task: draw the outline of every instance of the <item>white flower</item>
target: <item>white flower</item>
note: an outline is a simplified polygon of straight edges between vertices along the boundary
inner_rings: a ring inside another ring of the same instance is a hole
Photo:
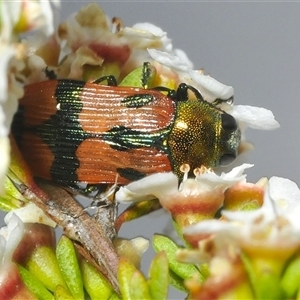
[[[257,247],[258,251],[264,248],[276,250],[285,249],[294,249],[300,245],[300,227],[299,223],[300,203],[300,191],[296,184],[287,179],[276,177],[272,177],[269,182],[265,192],[264,202],[261,208],[251,211],[221,211],[227,222],[223,221],[211,220],[200,222],[184,229],[184,234],[189,238],[197,235],[201,236],[209,234],[213,234],[218,239],[226,238],[226,232],[232,236],[242,249],[255,248]]]
[[[172,216],[177,222],[180,227],[185,226],[188,224],[194,223],[199,219],[213,217],[218,209],[222,206],[224,199],[224,191],[235,184],[245,180],[246,175],[243,174],[244,170],[252,166],[247,163],[235,168],[230,173],[223,173],[219,176],[210,170],[203,168],[195,171],[195,179],[187,179],[188,167],[183,181],[179,184],[178,177],[171,172],[154,174],[120,188],[115,196],[115,200],[122,203],[138,201],[149,199],[157,198],[162,206],[172,214]]]
[[[178,76],[179,83],[184,82],[198,89],[206,101],[212,102],[217,99],[227,100],[234,97],[234,91],[233,87],[222,84],[212,77],[203,73],[202,71],[192,70],[188,62],[173,54],[153,49],[148,49],[148,52],[152,59],[174,71]],[[233,106],[225,102],[220,104],[220,108],[231,114],[238,121],[239,125],[243,130],[248,126],[254,129],[260,129],[269,130],[279,128],[279,123],[274,118],[272,112],[264,108],[242,105],[235,105]]]
[[[56,227],[56,223],[44,213],[44,211],[38,207],[33,203],[30,202],[23,207],[11,211],[5,216],[4,220],[7,224],[14,215],[19,217],[23,223],[37,223],[47,225],[51,227]]]
[[[7,263],[11,262],[14,251],[19,244],[23,236],[24,230],[24,225],[20,218],[13,214],[7,223],[6,222],[7,226],[1,228],[0,231],[0,257],[1,267],[3,270],[3,266]]]
[[[264,108],[245,105],[235,105],[229,113],[239,121],[239,127],[243,129],[247,126],[254,129],[271,130],[275,129],[281,126],[279,124],[275,119],[273,113],[269,110]]]
[[[40,29],[47,34],[53,33],[52,14],[49,1],[27,1],[2,1],[0,4],[0,16],[1,20],[0,35],[0,121],[0,145],[1,149],[0,153],[1,157],[0,178],[0,194],[3,190],[3,185],[4,179],[9,163],[9,154],[10,152],[8,136],[12,119],[18,104],[18,99],[23,95],[22,87],[18,80],[22,80],[21,72],[24,67],[22,60],[25,56],[25,49],[22,45],[18,43],[18,33],[22,33],[34,29]]]

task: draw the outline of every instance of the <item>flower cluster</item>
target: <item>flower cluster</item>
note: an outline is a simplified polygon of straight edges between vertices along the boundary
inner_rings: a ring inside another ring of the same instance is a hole
[[[25,66],[24,60],[26,59],[26,47],[19,40],[19,35],[27,32],[31,30],[38,30],[45,36],[52,34],[54,30],[52,20],[52,12],[49,1],[24,1],[14,2],[1,2],[0,48],[0,68],[1,75],[0,88],[1,92],[0,101],[1,106],[0,111],[0,150],[2,161],[0,171],[0,187],[2,192],[4,179],[9,163],[9,154],[10,150],[8,136],[10,129],[10,125],[18,104],[18,100],[23,94],[21,82],[26,81],[22,72]]]
[[[183,50],[174,49],[170,39],[164,31],[152,24],[142,22],[126,28],[119,18],[109,19],[97,4],[89,4],[55,28],[52,8],[57,8],[57,1],[19,1],[1,3],[0,69],[2,73],[0,84],[0,150],[2,161],[0,172],[0,186],[6,191],[0,198],[0,209],[10,211],[5,220],[8,225],[0,230],[1,263],[0,274],[0,294],[10,298],[68,298],[83,299],[87,293],[91,299],[147,299],[160,299],[167,298],[168,282],[188,293],[190,299],[246,298],[251,299],[271,298],[276,299],[299,297],[299,262],[300,230],[297,218],[300,208],[300,192],[295,183],[283,178],[273,177],[269,180],[264,177],[255,184],[246,182],[245,171],[253,165],[243,164],[226,173],[200,166],[194,170],[187,164],[180,165],[181,179],[172,172],[153,174],[119,188],[116,184],[103,193],[96,189],[97,195],[93,199],[98,214],[92,217],[74,199],[74,188],[64,188],[43,182],[35,182],[14,141],[8,138],[13,116],[17,109],[18,99],[22,98],[24,85],[51,79],[72,79],[90,82],[113,75],[119,85],[146,88],[163,87],[174,91],[181,83],[185,83],[199,91],[205,100],[234,117],[242,134],[242,144],[246,145],[244,132],[247,127],[266,130],[275,129],[279,126],[271,111],[264,108],[233,104],[234,89],[195,69]],[[153,246],[158,253],[150,266],[148,279],[139,271],[141,256],[148,246],[148,240],[137,238],[128,241],[115,236],[123,223],[148,213],[161,207],[169,212],[174,222],[174,227],[187,248],[180,248],[169,238],[157,235],[153,239]],[[150,63],[152,73],[147,82],[143,82],[139,76],[145,62]],[[65,234],[56,245],[54,237],[54,228],[57,224],[63,228]],[[116,215],[116,206],[120,203],[132,203],[120,216]],[[36,29],[36,33],[21,39],[20,34]],[[11,163],[8,171],[9,159],[9,144],[12,149]],[[5,294],[9,289],[11,296]]]

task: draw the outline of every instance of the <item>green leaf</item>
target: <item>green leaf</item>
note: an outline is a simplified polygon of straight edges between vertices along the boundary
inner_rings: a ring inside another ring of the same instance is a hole
[[[171,270],[169,270],[169,276],[170,276],[169,280],[171,285],[177,289],[184,292],[188,292],[186,288],[185,289],[184,280],[180,277]]]
[[[140,299],[147,300],[154,299],[156,298],[151,298],[149,291],[148,285],[146,280],[142,273],[138,270],[136,270],[133,274],[130,281],[130,288],[129,290],[131,299],[136,300],[136,299]],[[160,299],[164,299],[162,298],[157,298]]]
[[[156,73],[156,69],[148,63],[145,63],[144,65],[135,69],[126,76],[119,85],[120,86],[125,86],[138,87],[142,88],[146,86],[147,87],[153,87],[153,84],[155,79]],[[145,81],[147,82],[143,82],[143,79],[147,80]]]
[[[23,282],[26,286],[38,299],[43,300],[52,300],[55,298],[36,277],[23,267],[21,265],[17,265],[21,278]]]
[[[32,255],[27,263],[27,267],[30,272],[43,283],[45,287],[51,291],[55,291],[57,285],[61,285],[67,289],[67,286],[64,280],[61,272],[55,255],[54,250],[49,247],[45,246],[37,249],[35,251]]]
[[[267,258],[263,262],[261,259],[259,264],[254,265],[252,260],[245,254],[241,254],[241,257],[251,283],[256,299],[281,299],[283,295],[283,292],[280,285],[280,279],[278,274],[275,274],[278,272],[273,272],[272,267],[266,266]],[[259,268],[256,267],[259,266]]]
[[[169,268],[176,274],[180,277],[184,279],[190,278],[196,274],[198,274],[200,278],[200,280],[203,280],[203,278],[196,266],[192,264],[187,264],[178,262],[176,259],[176,251],[182,249],[176,245],[171,239],[165,236],[159,235],[155,235],[153,238],[153,246],[156,252],[159,252],[164,250],[166,251],[169,263]]]
[[[122,300],[119,295],[115,292],[114,292],[109,299],[110,300]]]
[[[70,239],[63,235],[60,239],[57,246],[56,251],[56,255],[59,266],[65,280],[72,295],[76,299],[84,299],[83,283],[80,268],[78,262],[77,255],[73,244]]]
[[[74,300],[77,298],[73,298],[65,288],[60,285],[59,284],[56,288],[54,295],[55,296],[55,300]]]
[[[161,208],[161,206],[158,200],[156,199],[152,199],[154,200],[147,200],[135,203],[129,206],[124,212],[119,215],[116,221],[115,225],[117,230],[119,230],[124,223],[141,217]]]
[[[295,296],[300,287],[300,258],[296,258],[289,264],[284,273],[281,280],[281,286],[285,294],[286,299],[287,298],[291,298]]]
[[[260,274],[255,283],[254,289],[257,299],[282,299],[283,294],[281,288],[280,289],[280,284],[278,276],[275,274],[269,273],[268,272]]]
[[[28,202],[28,200],[21,194],[13,183],[7,175],[4,180],[4,184],[5,192],[0,198],[0,209],[6,211],[8,211],[22,207],[24,204]]]
[[[120,290],[122,295],[122,299],[125,300],[137,300],[132,298],[131,297],[131,292],[130,294],[131,284],[131,279],[133,275],[137,270],[133,264],[125,258],[121,257],[119,262],[118,273],[118,279],[120,286]]]
[[[168,294],[169,274],[168,259],[165,251],[160,251],[155,257],[152,261],[150,266],[148,283],[150,294],[152,299],[166,299]]]
[[[109,299],[114,291],[110,284],[107,281],[104,276],[97,271],[92,265],[85,260],[82,260],[81,263],[82,276],[83,278],[84,286],[91,299],[94,300],[101,298],[102,300]]]

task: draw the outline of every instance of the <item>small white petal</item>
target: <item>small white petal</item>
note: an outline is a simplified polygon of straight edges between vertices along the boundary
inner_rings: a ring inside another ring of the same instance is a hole
[[[13,46],[5,45],[1,45],[0,48],[0,74],[1,78],[0,83],[0,90],[1,92],[0,97],[0,101],[3,102],[7,100],[8,96],[8,84],[7,75],[8,71],[9,63],[12,58],[17,55],[16,48]]]
[[[3,259],[4,257],[5,252],[6,240],[3,235],[1,231],[0,232],[0,267],[4,261]]]
[[[283,210],[293,209],[295,206],[299,206],[300,204],[300,191],[296,183],[288,179],[274,176],[269,180],[269,192],[270,196],[275,202],[277,206]]]
[[[3,256],[3,263],[7,261],[10,261],[14,251],[20,242],[23,236],[24,230],[24,225],[18,216],[17,216],[13,214],[9,220],[6,227],[7,229],[6,243],[5,248],[5,252]]]
[[[261,208],[251,211],[235,211],[223,210],[222,212],[222,216],[224,216],[228,221],[246,224],[247,224],[248,222],[250,227],[253,221],[254,222],[259,216],[263,216],[264,214],[264,210]],[[273,213],[272,216],[273,218]]]
[[[202,87],[199,87],[201,93],[204,97],[205,99],[208,98],[208,100],[214,100],[218,98],[226,100],[234,96],[234,90],[232,86],[228,86],[221,83],[212,77],[208,75],[205,75],[198,71],[193,70],[189,70],[189,75],[195,82],[201,86]]]
[[[246,177],[246,174],[243,174],[244,170],[253,166],[254,165],[248,164],[241,164],[243,165],[233,168],[231,171],[227,173],[222,173],[220,176],[214,173],[209,171],[197,176],[195,180],[202,183],[206,183],[207,187],[209,185],[212,190],[215,185],[218,189],[222,189],[224,190],[228,188],[236,183],[243,181]]]
[[[233,230],[236,226],[235,224],[218,220],[217,220],[211,219],[213,220],[202,221],[185,228],[184,229],[183,233],[189,235],[197,234],[201,233],[210,234],[224,232],[229,232]]]
[[[159,27],[155,25],[150,23],[145,22],[143,23],[137,23],[132,26],[133,29],[140,31],[149,32],[154,35],[160,37],[162,37],[166,35],[166,32],[165,32]]]
[[[269,110],[264,108],[242,105],[236,105],[230,113],[231,114],[238,120],[245,123],[251,128],[256,129],[271,130],[280,127],[279,123],[275,120],[273,113]]]
[[[23,223],[38,223],[47,225],[52,227],[56,227],[56,223],[46,215],[45,214],[42,209],[41,209],[34,204],[30,203],[26,205],[27,206],[12,211],[7,214],[4,219],[6,223],[14,216],[16,215],[21,219]]]
[[[139,253],[141,256],[149,247],[149,240],[142,237],[138,237],[131,239],[131,242]]]
[[[186,62],[182,61],[179,57],[166,52],[161,51],[154,49],[148,49],[148,52],[151,57],[155,60],[161,64],[170,68],[176,69],[176,70],[188,72],[188,66]]]
[[[174,49],[174,53],[182,62],[186,63],[188,68],[191,69],[193,69],[193,64],[190,60],[187,55],[183,50],[179,49]]]
[[[230,172],[221,174],[221,178],[225,180],[228,180],[236,178],[240,178],[240,180],[246,176],[247,175],[243,175],[243,174],[245,170],[254,166],[253,164],[249,164],[245,163],[241,165],[233,168]]]
[[[141,201],[149,199],[153,199],[154,197],[158,197],[162,193],[171,193],[178,190],[178,177],[171,172],[167,173],[157,173],[146,177],[140,180],[131,183],[124,187],[121,187],[117,193],[116,192],[115,200],[119,202]]]

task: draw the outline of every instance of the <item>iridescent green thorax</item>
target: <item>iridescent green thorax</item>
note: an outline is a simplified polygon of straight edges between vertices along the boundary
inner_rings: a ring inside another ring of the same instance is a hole
[[[180,166],[183,164],[190,164],[191,171],[203,165],[207,167],[213,167],[223,164],[221,160],[226,160],[230,158],[234,158],[237,154],[238,147],[240,142],[240,132],[233,117],[215,107],[214,105],[202,100],[189,100],[178,103],[176,116],[174,124],[170,132],[167,143],[171,154],[171,159],[173,166],[173,170],[176,174],[180,174]],[[229,124],[223,123],[229,119]]]

